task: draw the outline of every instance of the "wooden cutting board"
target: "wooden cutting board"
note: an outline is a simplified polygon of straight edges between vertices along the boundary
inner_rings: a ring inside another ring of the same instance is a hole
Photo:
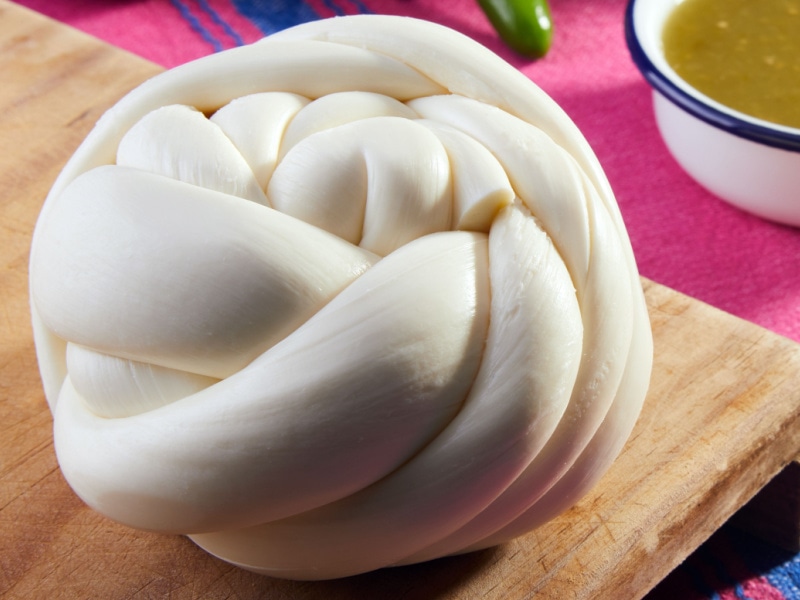
[[[27,299],[27,261],[31,233],[40,205],[58,171],[101,113],[126,91],[161,69],[5,1],[0,0],[0,229],[1,280],[0,421],[0,596],[15,598],[249,598],[368,599],[495,598],[641,598],[789,462],[800,448],[800,346],[650,281],[643,281],[655,336],[656,364],[644,412],[622,455],[595,490],[569,512],[527,536],[497,549],[330,582],[300,583],[273,580],[233,568],[203,553],[185,538],[137,532],[111,522],[87,509],[68,488],[57,467],[51,441],[51,421],[39,382],[29,322]]]

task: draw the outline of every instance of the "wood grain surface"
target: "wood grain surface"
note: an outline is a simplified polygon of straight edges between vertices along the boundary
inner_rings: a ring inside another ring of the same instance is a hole
[[[185,538],[134,531],[107,520],[85,507],[68,488],[58,469],[51,442],[52,423],[39,382],[28,316],[27,263],[31,233],[41,204],[58,171],[101,113],[126,91],[161,69],[8,2],[0,0],[0,201],[1,311],[0,406],[0,595],[9,598],[305,598],[310,599],[555,598],[641,598],[789,462],[800,448],[800,346],[650,281],[643,281],[655,337],[657,362],[644,412],[622,455],[595,490],[571,510],[531,534],[496,549],[329,582],[302,583],[273,580],[236,569],[205,554]]]

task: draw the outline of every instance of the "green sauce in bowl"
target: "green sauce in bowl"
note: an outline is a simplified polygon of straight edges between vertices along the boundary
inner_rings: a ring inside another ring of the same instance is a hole
[[[800,0],[685,0],[676,7],[664,26],[663,41],[666,60],[679,76],[700,92],[728,107],[754,117],[790,127],[800,128]]]

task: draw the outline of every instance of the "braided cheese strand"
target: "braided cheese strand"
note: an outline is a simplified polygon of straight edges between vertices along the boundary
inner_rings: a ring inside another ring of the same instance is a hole
[[[305,41],[273,42],[267,52],[257,45],[243,46],[174,68],[147,81],[129,93],[105,113],[67,163],[54,183],[42,209],[40,218],[44,218],[67,184],[81,174],[95,167],[114,163],[118,145],[123,135],[140,119],[152,110],[172,104],[186,104],[204,112],[212,112],[234,99],[256,93],[291,90],[304,98],[313,98],[340,91],[365,91],[379,93],[402,100],[442,92],[442,88],[407,65],[401,62],[365,49],[323,42]],[[40,370],[48,402],[53,408],[66,375],[66,344],[42,322],[36,303],[31,303],[33,330]],[[40,228],[36,227],[33,234],[32,255],[36,252]]]
[[[486,239],[482,234],[446,232],[414,241],[374,266],[288,337],[235,374],[202,391],[152,411],[121,419],[98,418],[67,378],[55,412],[55,440],[60,466],[76,492],[90,505],[117,520],[140,528],[180,532],[214,531],[279,519],[352,494],[394,471],[433,439],[457,415],[480,362],[488,319],[489,292],[486,286]]]
[[[321,578],[338,577],[391,564],[444,536],[475,517],[515,479],[546,442],[562,416],[570,396],[582,350],[579,312],[567,271],[546,236],[519,207],[508,207],[495,223],[490,237],[489,257],[492,304],[485,350],[478,375],[459,413],[432,442],[388,478],[342,500],[291,518],[241,530],[204,534],[191,537],[210,552],[259,572],[296,578]],[[495,259],[493,250],[514,255],[516,260]],[[501,238],[493,245],[491,235]]]

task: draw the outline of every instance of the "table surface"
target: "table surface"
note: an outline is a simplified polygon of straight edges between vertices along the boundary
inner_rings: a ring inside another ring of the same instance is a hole
[[[28,319],[27,262],[31,231],[43,198],[61,166],[100,114],[128,89],[160,70],[154,65],[0,0],[0,72],[10,75],[0,91],[0,211],[3,302],[0,419],[0,592],[15,597],[115,597],[176,595],[182,597],[257,597],[267,592],[275,597],[338,598],[367,597],[408,598],[527,597],[535,590],[537,597],[636,598],[646,593],[772,477],[800,449],[800,416],[797,391],[800,380],[800,345],[647,279],[644,283],[656,342],[656,366],[645,410],[623,454],[598,487],[574,509],[526,537],[496,549],[417,566],[382,571],[342,581],[307,584],[274,581],[237,570],[209,557],[183,538],[136,532],[107,521],[81,504],[60,476],[52,449],[50,420],[39,382]],[[740,214],[750,226],[787,231]]]

